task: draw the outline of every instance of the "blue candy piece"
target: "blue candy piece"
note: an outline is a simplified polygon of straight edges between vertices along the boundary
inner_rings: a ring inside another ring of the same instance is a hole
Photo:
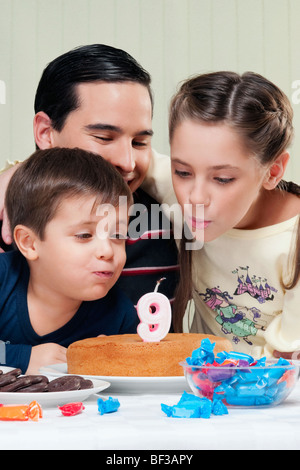
[[[217,415],[221,415],[228,414],[228,410],[224,403],[219,399],[214,399],[212,403],[212,414]]]
[[[215,357],[213,352],[215,345],[215,343],[211,343],[211,341],[207,338],[206,338],[201,341],[201,346],[197,349],[192,352],[192,356],[190,358],[186,358],[189,365],[201,365],[205,363],[213,363],[214,361],[214,357]]]
[[[285,383],[283,382],[278,384],[277,384],[267,390],[265,395],[270,398],[273,400],[271,401],[277,402],[281,400],[283,396],[287,393],[287,389]]]
[[[169,417],[186,418],[203,418],[205,419],[210,418],[212,410],[212,403],[209,399],[205,398],[201,398],[191,394],[184,392],[181,397],[179,401],[176,405],[170,406],[165,404],[161,404],[161,408],[164,413]]]
[[[231,396],[226,400],[228,404],[228,405],[241,406],[257,406],[268,405],[272,403],[273,399],[270,398],[265,396],[255,397],[251,396],[247,397],[235,396]]]
[[[107,413],[111,413],[117,411],[120,406],[120,403],[118,399],[115,399],[111,397],[110,397],[106,400],[101,399],[103,398],[98,398],[97,402],[98,408],[99,413],[102,415]]]
[[[173,407],[162,403],[161,406],[162,411],[169,417],[173,416],[172,415],[172,411]]]
[[[249,364],[253,363],[255,359],[251,356],[245,353],[233,351],[229,352],[223,351],[219,353],[218,353],[216,357],[216,361],[221,364],[226,360],[228,359],[237,360],[241,360],[245,361]]]
[[[263,357],[257,360],[255,366],[253,367],[258,367],[263,366],[263,368],[266,364],[266,357]]]
[[[252,397],[262,396],[265,394],[265,390],[266,389],[257,387],[257,385],[248,383],[249,384],[240,384],[236,386],[235,390],[237,395],[241,397],[245,397],[245,396],[249,397],[254,396]]]
[[[184,391],[177,405],[178,407],[182,407],[188,409],[192,409],[193,407],[196,411],[197,410],[194,417],[209,418],[211,413],[211,409],[212,405],[210,400],[207,398],[203,397],[201,398],[189,393],[185,392]],[[199,416],[196,415],[198,414]]]

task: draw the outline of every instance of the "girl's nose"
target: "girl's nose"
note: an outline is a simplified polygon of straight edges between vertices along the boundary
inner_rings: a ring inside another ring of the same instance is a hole
[[[199,204],[204,206],[208,206],[210,202],[210,199],[207,187],[204,183],[199,183],[195,182],[195,184],[192,189],[190,193],[190,203],[196,205],[194,204]]]

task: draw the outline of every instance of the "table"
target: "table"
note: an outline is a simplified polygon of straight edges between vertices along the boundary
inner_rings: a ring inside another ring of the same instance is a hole
[[[248,409],[229,409],[229,415],[213,416],[209,419],[187,419],[167,417],[161,410],[161,403],[172,405],[178,402],[182,393],[124,394],[113,394],[107,389],[98,395],[104,398],[111,396],[120,400],[120,408],[116,413],[102,415],[97,412],[97,394],[84,401],[85,409],[81,414],[71,417],[64,417],[57,408],[44,408],[44,417],[37,422],[0,422],[0,450],[4,449],[79,450],[134,450],[137,455],[139,450],[164,451],[181,450],[190,455],[192,450],[235,449],[251,450],[260,449],[300,449],[300,381],[292,393],[283,404],[272,408]],[[117,452],[108,452],[110,456],[117,455]]]

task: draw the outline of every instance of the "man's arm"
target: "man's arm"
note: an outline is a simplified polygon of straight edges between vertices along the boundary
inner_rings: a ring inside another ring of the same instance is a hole
[[[19,167],[20,163],[14,163],[9,166],[8,169],[5,169],[0,172],[0,221],[2,221],[2,225],[0,237],[0,245],[3,240],[5,245],[10,245],[12,242],[12,235],[10,229],[8,220],[4,205],[5,197],[6,190],[9,182],[12,176],[18,167]],[[0,252],[4,251],[0,246]]]

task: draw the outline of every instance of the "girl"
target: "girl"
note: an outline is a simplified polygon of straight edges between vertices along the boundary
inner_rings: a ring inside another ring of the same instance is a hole
[[[299,282],[300,260],[299,235],[300,187],[282,180],[289,157],[288,149],[293,138],[292,109],[288,99],[276,86],[262,76],[252,73],[246,73],[241,76],[231,72],[216,72],[195,77],[185,82],[171,102],[169,126],[171,151],[171,163],[173,188],[184,215],[187,204],[193,209],[185,221],[196,239],[205,241],[203,248],[198,250],[187,250],[183,234],[180,251],[181,277],[174,306],[174,329],[182,332],[182,319],[189,300],[194,299],[195,311],[190,331],[226,335],[237,349],[259,357],[277,355],[276,351],[292,353],[300,348],[300,287]],[[199,218],[196,208],[200,204],[204,209],[204,216]]]

